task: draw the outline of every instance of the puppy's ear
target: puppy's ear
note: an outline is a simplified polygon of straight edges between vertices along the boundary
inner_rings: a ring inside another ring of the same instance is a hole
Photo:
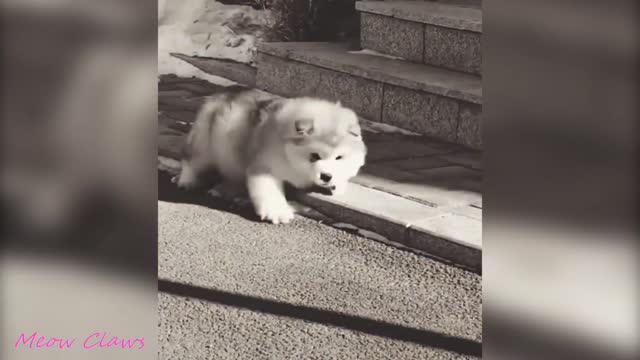
[[[300,136],[304,136],[312,134],[314,129],[313,125],[313,120],[311,119],[302,119],[300,120],[296,120],[294,123],[296,134]]]
[[[350,125],[348,129],[348,133],[356,137],[361,137],[361,128],[358,123],[357,123]]]
[[[284,99],[271,99],[269,100],[261,101],[258,106],[259,118],[260,122],[265,121],[272,116],[281,109],[284,103]]]

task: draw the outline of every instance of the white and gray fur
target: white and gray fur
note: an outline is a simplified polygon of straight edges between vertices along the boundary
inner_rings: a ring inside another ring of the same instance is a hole
[[[332,194],[342,194],[345,190],[349,179],[355,176],[364,164],[366,151],[357,117],[353,111],[337,103],[315,98],[265,99],[258,91],[240,87],[231,87],[226,91],[210,97],[203,105],[184,146],[181,172],[176,181],[180,187],[191,187],[195,185],[199,175],[209,168],[214,168],[229,182],[246,184],[249,195],[259,218],[276,223],[286,223],[293,219],[294,211],[287,203],[284,193],[284,182],[300,189],[319,187],[329,190]]]

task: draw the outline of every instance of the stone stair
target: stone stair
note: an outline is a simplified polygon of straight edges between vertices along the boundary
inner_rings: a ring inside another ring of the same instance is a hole
[[[481,8],[478,1],[451,0],[442,2],[422,1],[365,1],[355,3],[361,17],[361,43],[364,50],[351,52],[346,44],[328,43],[262,43],[258,48],[256,87],[283,96],[318,96],[341,101],[367,119],[392,125],[438,139],[477,149],[482,149],[481,125],[482,99],[480,41],[482,24]]]
[[[478,75],[481,73],[481,48],[482,12],[479,3],[452,3],[409,1],[362,1],[356,3],[356,8],[361,14],[361,44],[363,48],[374,50],[414,62],[427,64]]]

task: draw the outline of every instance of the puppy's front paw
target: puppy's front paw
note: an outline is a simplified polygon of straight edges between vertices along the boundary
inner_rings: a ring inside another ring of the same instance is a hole
[[[266,220],[275,224],[288,223],[294,218],[294,211],[289,205],[286,200],[284,190],[284,183],[269,173],[261,172],[259,173],[251,173],[247,178],[247,188],[252,202],[257,214],[261,220]]]
[[[191,190],[196,187],[197,183],[194,177],[183,176],[181,172],[181,174],[175,176],[171,178],[172,183],[176,184],[178,188],[186,190]]]
[[[269,221],[275,224],[285,224],[290,222],[294,217],[294,212],[293,208],[284,201],[270,201],[258,205],[256,208],[257,215],[261,218],[259,219]]]
[[[172,178],[172,182],[177,185],[180,189],[190,190],[194,188],[198,185],[198,178],[196,173],[192,167],[188,162],[183,161],[182,164],[180,173]]]

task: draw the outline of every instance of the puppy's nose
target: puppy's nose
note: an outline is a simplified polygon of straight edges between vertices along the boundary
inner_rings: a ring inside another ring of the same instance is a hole
[[[321,173],[320,175],[320,179],[324,182],[327,183],[332,180],[332,175],[327,173]]]

